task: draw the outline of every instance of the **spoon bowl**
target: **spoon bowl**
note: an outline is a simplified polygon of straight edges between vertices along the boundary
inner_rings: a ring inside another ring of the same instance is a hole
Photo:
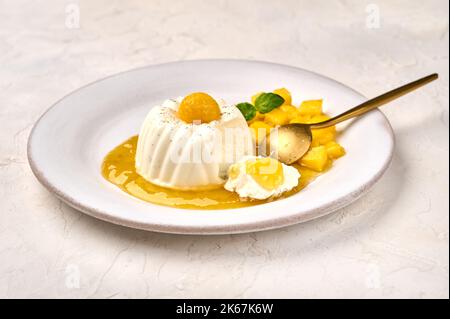
[[[296,124],[289,124],[281,126],[276,130],[277,133],[270,135],[270,145],[276,145],[275,156],[280,162],[287,164],[292,164],[304,155],[309,150],[312,140],[312,134],[310,126],[306,124],[294,123]]]

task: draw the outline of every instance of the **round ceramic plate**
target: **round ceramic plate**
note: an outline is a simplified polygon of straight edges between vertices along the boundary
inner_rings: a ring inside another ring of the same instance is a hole
[[[233,103],[243,101],[258,91],[271,91],[275,88],[286,87],[292,92],[294,104],[298,105],[302,100],[324,98],[324,111],[334,115],[362,102],[365,98],[353,90],[333,80],[299,68],[263,62],[232,60],[201,60],[170,63],[145,67],[114,75],[81,88],[65,97],[50,108],[39,120],[33,129],[28,142],[28,156],[31,167],[38,180],[50,191],[71,206],[90,215],[113,223],[151,231],[190,234],[216,234],[248,232],[276,228],[306,221],[332,212],[354,201],[367,191],[381,176],[388,166],[393,152],[394,140],[390,124],[382,113],[376,110],[358,119],[338,127],[341,131],[339,142],[347,149],[347,155],[335,162],[331,170],[322,175],[300,192],[288,198],[260,205],[238,209],[220,210],[187,210],[154,205],[128,195],[102,177],[100,170],[102,160],[109,151],[129,137],[138,133],[141,124],[149,109],[168,98],[182,96],[195,91],[204,91]]]

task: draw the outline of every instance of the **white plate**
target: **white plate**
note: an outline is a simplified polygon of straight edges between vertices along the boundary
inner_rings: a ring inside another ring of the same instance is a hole
[[[163,100],[196,91],[204,91],[230,102],[239,102],[260,91],[269,91],[283,86],[291,90],[295,105],[304,99],[324,98],[325,111],[334,115],[365,100],[363,96],[338,82],[299,68],[263,62],[232,60],[203,60],[170,63],[146,67],[118,74],[88,85],[68,95],[51,107],[37,122],[30,136],[28,144],[28,156],[32,170],[41,183],[69,205],[92,216],[114,223],[136,228],[160,232],[194,234],[238,233],[276,228],[306,221],[329,213],[351,203],[367,191],[381,176],[388,166],[393,152],[394,140],[390,124],[380,111],[373,111],[365,116],[346,125],[339,139],[347,151],[347,155],[335,162],[334,167],[300,192],[291,197],[262,205],[230,210],[187,210],[154,205],[132,197],[104,179],[99,171],[103,157],[113,148],[137,132],[150,107],[160,104]]]

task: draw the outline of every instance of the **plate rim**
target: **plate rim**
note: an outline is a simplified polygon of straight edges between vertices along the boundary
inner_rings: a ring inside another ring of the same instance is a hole
[[[284,216],[276,217],[266,220],[259,220],[231,225],[183,225],[142,222],[118,216],[114,216],[104,211],[80,202],[56,186],[46,177],[33,157],[33,137],[36,129],[48,113],[62,101],[74,94],[97,83],[114,77],[144,69],[182,63],[211,62],[230,62],[264,64],[279,66],[309,73],[346,88],[359,97],[366,99],[366,97],[351,87],[339,81],[319,73],[295,66],[258,60],[234,59],[193,59],[189,60],[174,61],[163,63],[151,64],[118,72],[96,80],[77,88],[60,98],[44,111],[34,124],[27,141],[27,156],[30,168],[37,179],[48,191],[54,194],[61,200],[70,206],[88,215],[110,223],[132,228],[156,232],[176,234],[209,235],[243,233],[261,231],[293,225],[315,219],[332,213],[354,202],[370,190],[372,186],[378,182],[389,166],[393,157],[395,146],[395,137],[393,129],[387,117],[378,109],[372,111],[380,114],[386,122],[388,135],[391,141],[388,154],[379,171],[363,184],[353,191],[335,200],[327,202],[313,209],[299,213],[292,214],[288,217]]]

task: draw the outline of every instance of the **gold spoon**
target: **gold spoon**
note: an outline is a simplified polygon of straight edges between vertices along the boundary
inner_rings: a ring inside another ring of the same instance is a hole
[[[347,111],[328,120],[322,122],[311,124],[291,124],[283,125],[278,128],[278,133],[271,136],[277,136],[278,140],[276,144],[271,141],[270,145],[277,145],[277,154],[278,160],[286,164],[291,164],[300,159],[309,149],[311,145],[312,139],[311,129],[320,129],[335,125],[341,122],[366,113],[425,85],[434,80],[438,79],[438,74],[435,73],[395,89],[365,102]]]

